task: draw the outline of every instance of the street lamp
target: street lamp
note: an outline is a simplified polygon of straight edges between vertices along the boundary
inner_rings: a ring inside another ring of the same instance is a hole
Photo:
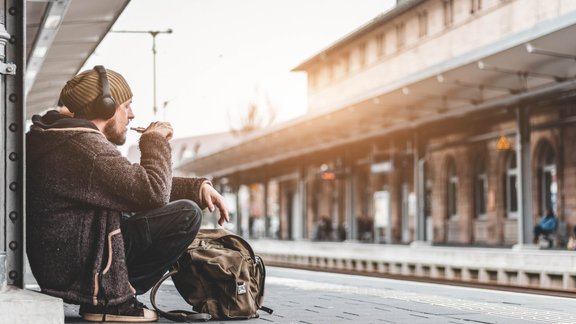
[[[110,31],[116,33],[123,33],[144,34],[148,34],[152,36],[152,40],[153,42],[152,46],[153,60],[153,107],[154,117],[157,113],[156,94],[156,52],[157,54],[156,47],[156,36],[159,34],[171,34],[173,29],[168,29],[164,31],[148,31],[128,30]]]

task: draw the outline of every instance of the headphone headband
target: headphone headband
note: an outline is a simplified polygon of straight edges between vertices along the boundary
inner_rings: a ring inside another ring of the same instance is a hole
[[[115,115],[116,105],[115,101],[111,95],[109,83],[106,70],[103,65],[95,65],[94,70],[99,74],[100,84],[101,82],[102,95],[96,100],[97,102],[96,107],[98,115],[105,119],[108,119]]]

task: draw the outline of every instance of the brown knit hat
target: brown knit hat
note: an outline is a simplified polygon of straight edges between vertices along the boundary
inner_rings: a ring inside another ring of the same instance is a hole
[[[89,119],[99,116],[97,109],[99,105],[94,103],[98,102],[97,98],[102,95],[102,86],[98,72],[94,69],[90,69],[82,72],[68,81],[61,91],[59,101],[77,116]],[[118,73],[112,70],[106,69],[111,95],[117,106],[132,98],[132,93],[130,88],[125,79]]]

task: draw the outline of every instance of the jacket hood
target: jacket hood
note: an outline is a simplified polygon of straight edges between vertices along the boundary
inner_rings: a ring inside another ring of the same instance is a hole
[[[27,160],[32,162],[39,159],[47,153],[53,150],[72,137],[83,133],[96,131],[99,132],[98,128],[88,120],[75,118],[62,114],[54,110],[50,110],[44,115],[34,115],[32,118],[32,125],[29,131],[26,135],[26,148]]]
[[[92,123],[88,120],[74,118],[67,115],[62,114],[54,110],[50,110],[44,116],[36,115],[32,116],[32,122],[34,126],[40,127],[42,129],[51,129],[78,128],[78,127],[85,128],[91,128],[97,130],[99,129]]]

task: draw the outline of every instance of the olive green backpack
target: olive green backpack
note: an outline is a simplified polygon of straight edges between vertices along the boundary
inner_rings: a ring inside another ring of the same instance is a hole
[[[179,321],[218,319],[247,319],[259,317],[257,311],[260,309],[272,314],[272,310],[263,305],[266,272],[264,262],[259,256],[255,255],[250,245],[241,237],[223,229],[201,229],[192,243],[181,257],[174,269],[164,276],[153,288],[150,296],[152,304],[159,314],[172,320]],[[171,276],[175,286],[186,302],[194,307],[192,312],[179,310],[164,312],[156,307],[155,296],[157,291],[162,282]]]

